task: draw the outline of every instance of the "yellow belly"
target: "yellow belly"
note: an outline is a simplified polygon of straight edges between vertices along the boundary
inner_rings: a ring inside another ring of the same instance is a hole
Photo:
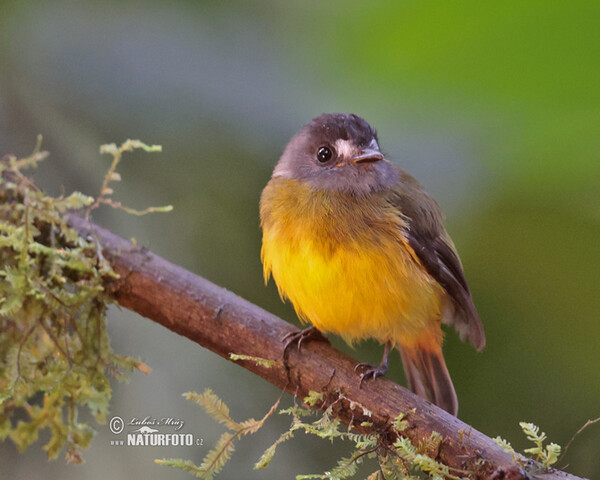
[[[282,296],[290,299],[301,319],[309,322],[322,331],[338,334],[348,342],[371,337],[383,342],[409,343],[435,326],[439,331],[440,315],[444,294],[442,288],[423,269],[403,236],[403,221],[398,212],[391,209],[383,194],[361,199],[345,198],[329,193],[311,191],[291,180],[278,180],[274,186],[272,180],[263,194],[261,209],[263,232],[262,255],[266,280],[271,273]]]

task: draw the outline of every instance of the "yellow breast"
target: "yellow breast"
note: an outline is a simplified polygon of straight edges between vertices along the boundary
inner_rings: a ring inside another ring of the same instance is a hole
[[[406,343],[440,321],[440,313],[444,299],[443,289],[425,272],[405,238],[406,225],[400,212],[387,201],[385,191],[360,198],[338,192],[315,191],[293,179],[274,178],[267,185],[261,199],[261,220],[263,231],[262,257],[266,281],[271,273],[283,298],[289,298],[301,319],[308,321],[322,331],[338,334],[348,342],[371,337],[383,342],[390,340]]]

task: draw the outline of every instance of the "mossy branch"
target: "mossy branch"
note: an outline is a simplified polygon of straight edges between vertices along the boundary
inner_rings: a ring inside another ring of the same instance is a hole
[[[442,438],[435,458],[453,471],[469,471],[472,478],[526,479],[528,460],[505,451],[493,440],[390,380],[380,379],[361,386],[354,370],[356,361],[323,342],[312,342],[289,352],[288,365],[283,366],[283,337],[293,331],[295,327],[232,293],[130,242],[75,215],[71,215],[69,223],[84,236],[96,236],[106,258],[120,277],[107,279],[109,290],[119,304],[149,318],[230,360],[233,352],[235,362],[299,398],[309,397],[310,392],[321,392],[321,396],[314,405],[324,411],[329,410],[331,416],[365,434],[376,434],[392,446],[399,439],[393,432],[393,423],[400,413],[415,411],[401,421],[408,423],[404,436],[415,446],[437,434]],[[578,478],[556,470],[545,470],[535,466],[537,478],[574,479]],[[255,358],[267,359],[269,362],[256,362]]]

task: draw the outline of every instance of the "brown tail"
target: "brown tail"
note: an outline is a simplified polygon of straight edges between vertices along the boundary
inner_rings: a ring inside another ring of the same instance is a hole
[[[402,360],[409,387],[416,394],[431,401],[448,412],[456,416],[458,411],[458,401],[456,393],[442,354],[441,345],[427,345],[427,349],[419,345],[411,346],[398,346]]]

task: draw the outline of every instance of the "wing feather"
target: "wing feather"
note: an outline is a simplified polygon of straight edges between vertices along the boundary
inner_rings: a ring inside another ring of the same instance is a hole
[[[406,235],[410,246],[423,267],[446,291],[453,303],[453,311],[444,318],[444,322],[454,326],[463,341],[468,339],[479,352],[485,347],[486,339],[482,324],[473,302],[470,290],[463,271],[462,265],[452,242],[443,225],[443,214],[438,204],[413,177],[401,170],[400,183],[392,200],[394,206],[399,208],[407,225]]]

